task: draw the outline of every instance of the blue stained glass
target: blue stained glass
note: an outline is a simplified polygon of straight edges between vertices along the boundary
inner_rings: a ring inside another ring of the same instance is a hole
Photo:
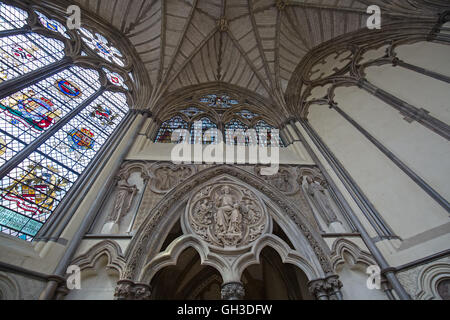
[[[126,65],[122,54],[117,48],[113,47],[105,37],[98,33],[93,34],[93,33],[85,28],[80,28],[79,33],[82,39],[87,46],[101,57],[107,61],[118,65],[122,67]]]
[[[217,125],[214,123],[208,118],[203,118],[200,120],[195,122],[191,127],[190,136],[191,134],[191,143],[196,144],[210,144],[218,142],[216,141],[215,141],[214,137],[211,137],[211,139],[207,139],[204,135],[206,131],[212,129],[217,129]],[[200,126],[196,127],[196,124],[200,124],[201,122],[201,128]],[[217,135],[217,130],[216,130],[215,135]]]
[[[31,241],[57,207],[81,174],[91,162],[126,115],[128,108],[126,95],[122,93],[107,91],[79,112],[27,157],[0,180],[0,232],[29,241]],[[98,71],[72,66],[0,101],[0,166],[22,151],[26,146],[52,127],[100,89],[99,75]],[[0,38],[0,83],[28,73],[47,65],[56,62],[64,57],[64,42],[30,32],[22,35]],[[26,12],[0,3],[0,31],[25,26]],[[122,55],[118,50],[108,44],[107,40],[97,33],[95,38],[100,55],[110,53],[105,59],[120,64]],[[49,30],[60,33],[69,38],[63,25],[57,21],[49,19],[43,14],[36,12],[42,25]],[[111,84],[128,89],[120,75],[105,69]]]
[[[233,105],[237,105],[240,103],[236,100],[232,99],[229,96],[225,95],[221,95],[212,94],[204,96],[200,100],[200,102],[206,104],[210,107],[219,108],[229,108],[233,106]]]
[[[0,101],[0,165],[2,165],[13,156],[19,152],[27,145],[51,127],[87,98],[100,88],[100,84],[98,80],[98,72],[74,66],[48,78],[34,85]],[[60,83],[65,82],[63,87]]]
[[[246,119],[250,120],[258,116],[259,116],[259,115],[252,112],[248,110],[243,110],[239,112],[236,114]]]
[[[41,13],[36,11],[36,13],[38,16],[40,23],[47,29],[53,32],[55,32],[59,33],[65,37],[69,39],[70,39],[70,37],[66,32],[67,30],[64,25],[59,22],[58,21],[47,18],[44,14]]]
[[[203,111],[195,107],[189,107],[189,108],[182,110],[181,113],[182,113],[187,116],[187,117],[192,118],[196,116],[201,113],[203,113]]]
[[[235,119],[233,119],[225,125],[226,135],[226,142],[227,144],[236,145],[248,145],[249,143],[249,139],[247,136],[245,139],[245,143],[244,143],[234,136],[234,133],[239,131],[240,130],[241,130],[245,133],[249,128],[248,126],[239,120]]]

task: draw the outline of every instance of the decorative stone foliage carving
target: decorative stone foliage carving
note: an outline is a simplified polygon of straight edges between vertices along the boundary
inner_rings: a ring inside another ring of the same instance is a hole
[[[339,279],[339,275],[331,275],[326,278],[322,279],[312,280],[314,281],[309,282],[308,287],[309,291],[319,300],[342,300],[342,295],[340,291],[342,287],[342,283]]]
[[[222,299],[223,300],[241,300],[243,299],[245,295],[245,291],[244,286],[240,283],[228,283],[224,285],[223,286],[221,291]]]
[[[137,284],[132,281],[128,280],[120,280],[117,285],[114,296],[118,300],[150,300],[151,294],[151,286],[144,284]]]
[[[253,193],[249,190],[241,186],[234,184],[218,184],[216,185],[208,185],[195,194],[188,205],[188,222],[193,231],[209,244],[215,246],[224,248],[229,247],[237,247],[244,246],[254,241],[262,234],[266,227],[268,218],[262,205]]]

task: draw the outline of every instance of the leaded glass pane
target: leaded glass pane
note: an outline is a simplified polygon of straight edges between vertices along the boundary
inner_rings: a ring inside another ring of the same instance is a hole
[[[0,83],[12,79],[60,60],[64,57],[64,46],[63,42],[53,39],[47,38],[35,33],[28,33],[30,34],[5,37],[0,38],[0,54],[1,58],[0,63]]]
[[[229,108],[235,105],[239,104],[240,103],[236,100],[232,99],[228,96],[224,94],[220,95],[212,94],[204,96],[200,100],[200,102],[205,104],[210,107],[219,108]]]
[[[236,119],[233,119],[225,125],[226,135],[226,142],[227,144],[236,145],[243,145],[243,143],[236,137],[234,135],[235,132],[238,132],[238,130],[242,130],[244,133],[249,129],[247,125],[240,121]],[[244,145],[248,145],[249,143],[249,138],[247,137],[246,136]],[[254,141],[251,142],[255,143]]]
[[[111,44],[105,37],[98,33],[93,34],[93,33],[85,28],[80,28],[80,35],[87,46],[95,52],[101,57],[107,61],[114,63],[122,67],[126,64],[123,56],[121,52]]]
[[[73,66],[17,93],[0,101],[0,165],[2,165],[20,151],[28,144],[50,128],[68,113],[97,91],[101,87],[98,79],[99,75],[96,71]]]
[[[270,146],[283,147],[283,144],[279,136],[277,140],[275,140],[275,137],[272,137],[273,130],[275,129],[274,127],[269,125],[265,121],[261,120],[256,124],[255,129],[258,135],[259,145],[262,146]],[[263,134],[264,129],[267,133],[268,134]]]
[[[248,110],[243,110],[239,112],[236,114],[246,119],[250,120],[258,116],[258,114],[256,114]]]
[[[155,140],[155,142],[162,143],[171,143],[172,133],[177,129],[188,129],[188,125],[186,121],[184,121],[181,117],[177,116],[167,121],[162,124]]]
[[[11,6],[5,4],[0,2],[0,31],[7,30],[15,29],[23,27],[26,23],[26,19],[28,18],[28,13],[21,9]]]
[[[109,71],[108,69],[104,68],[103,69],[105,73],[109,81],[109,82],[116,86],[121,87],[127,90],[128,90],[128,88],[125,84],[125,82],[122,76],[117,73]]]
[[[69,39],[70,39],[70,37],[66,32],[67,30],[63,24],[62,24],[58,21],[47,18],[45,15],[39,12],[35,12],[38,16],[40,23],[47,29],[53,32],[55,32],[59,33],[65,37]]]
[[[191,143],[196,144],[211,144],[216,142],[218,141],[215,141],[214,137],[210,137],[213,139],[207,139],[204,135],[206,131],[211,129],[217,129],[217,125],[214,123],[208,118],[203,118],[200,120],[195,122],[191,127],[191,133],[190,131],[191,139]],[[217,134],[217,130],[216,130],[216,134]]]
[[[187,117],[192,118],[201,113],[203,113],[203,111],[195,107],[189,107],[189,108],[182,110],[181,113],[182,113],[187,116]]]

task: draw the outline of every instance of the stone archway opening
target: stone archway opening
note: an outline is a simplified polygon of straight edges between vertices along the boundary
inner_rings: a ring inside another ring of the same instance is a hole
[[[244,300],[315,300],[308,290],[308,280],[304,272],[299,268],[291,264],[287,264],[283,263],[280,256],[277,251],[270,247],[265,247],[260,254],[260,263],[250,266],[244,270],[241,280],[245,290]]]
[[[179,257],[176,265],[166,267],[157,272],[151,281],[152,293],[152,299],[157,300],[221,300],[221,294],[222,277],[218,271],[212,267],[201,265],[201,260],[197,251],[191,247],[182,252]]]

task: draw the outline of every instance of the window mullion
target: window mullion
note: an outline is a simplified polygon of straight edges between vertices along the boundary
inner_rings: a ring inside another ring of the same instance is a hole
[[[19,29],[4,30],[0,31],[0,38],[12,36],[22,35],[31,32],[31,27],[27,25]]]
[[[0,84],[0,100],[5,98],[21,90],[37,83],[67,68],[73,64],[72,58],[68,57],[65,57],[59,61],[46,66],[23,75],[11,80],[4,82]]]
[[[99,90],[86,100],[77,107],[70,112],[62,119],[47,131],[40,136],[12,158],[3,165],[0,169],[0,179],[2,179],[12,170],[17,166],[31,154],[35,151],[48,139],[52,136],[65,125],[73,118],[79,114],[82,110],[90,104],[101,95],[105,92],[105,87],[102,86]]]

